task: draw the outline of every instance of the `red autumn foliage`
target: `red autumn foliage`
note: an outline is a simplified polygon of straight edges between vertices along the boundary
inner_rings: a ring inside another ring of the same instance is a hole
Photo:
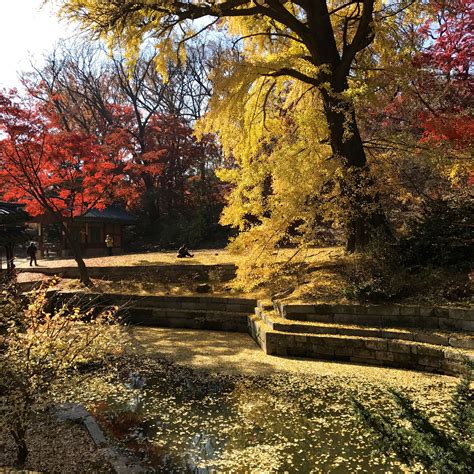
[[[474,121],[470,112],[474,88],[473,72],[474,38],[474,4],[469,0],[430,0],[427,5],[428,11],[430,17],[415,33],[423,46],[413,57],[411,75],[406,82],[385,104],[382,108],[374,110],[373,127],[381,125],[390,132],[408,131],[418,137],[420,143],[439,145],[447,144],[453,149],[466,149],[472,145],[474,134]]]
[[[434,19],[426,23],[419,29],[419,34],[423,36],[427,43],[426,49],[414,58],[414,64],[421,70],[429,71],[432,76],[422,75],[418,85],[421,90],[436,92],[436,101],[419,113],[418,117],[424,130],[422,141],[440,142],[447,141],[458,147],[467,147],[472,141],[474,134],[474,120],[466,111],[474,90],[474,84],[472,73],[474,54],[474,3],[470,0],[453,0],[449,2],[438,0],[431,0],[430,5]]]
[[[48,213],[59,219],[71,219],[82,214],[92,207],[103,208],[114,196],[115,192],[123,181],[121,154],[115,150],[111,153],[110,147],[99,144],[94,136],[89,136],[83,133],[61,130],[51,118],[44,115],[31,103],[26,103],[15,91],[0,94],[0,177],[2,182],[1,195],[5,200],[15,200],[26,204],[28,212],[34,215]]]

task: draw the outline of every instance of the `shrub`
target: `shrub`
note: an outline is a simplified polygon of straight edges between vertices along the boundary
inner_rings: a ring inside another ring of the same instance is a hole
[[[431,201],[425,214],[415,222],[407,235],[401,238],[397,246],[398,259],[400,264],[407,267],[432,265],[440,267],[447,266],[458,266],[466,270],[474,263],[474,220],[474,199],[457,197],[450,199]]]
[[[93,380],[93,375],[100,371],[104,375],[112,369],[114,358],[122,353],[126,341],[122,328],[117,324],[113,309],[93,316],[83,312],[78,308],[69,309],[67,303],[50,313],[47,308],[47,288],[43,288],[24,298],[4,292],[1,298],[1,317],[5,335],[0,337],[0,404],[7,408],[1,412],[0,421],[11,434],[17,446],[17,466],[23,467],[28,457],[27,431],[36,418],[43,415],[56,404],[68,401],[74,392],[91,390],[95,393],[99,391],[99,387]]]

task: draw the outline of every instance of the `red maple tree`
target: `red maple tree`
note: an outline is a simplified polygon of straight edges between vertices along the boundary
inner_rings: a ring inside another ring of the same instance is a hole
[[[100,144],[95,137],[73,131],[65,131],[59,127],[54,116],[47,116],[35,104],[21,97],[14,90],[7,93],[0,93],[0,177],[2,184],[0,194],[4,200],[15,200],[26,204],[27,211],[33,215],[45,214],[59,224],[64,235],[69,244],[79,268],[81,282],[86,284],[90,282],[79,244],[75,239],[71,230],[74,218],[82,215],[92,208],[103,208],[120,193],[124,166],[124,154],[120,142],[114,146],[110,143]]]

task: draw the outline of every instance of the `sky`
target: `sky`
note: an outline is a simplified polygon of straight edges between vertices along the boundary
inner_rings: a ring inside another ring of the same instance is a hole
[[[41,63],[42,56],[52,50],[57,42],[63,38],[69,38],[75,34],[74,28],[55,16],[54,9],[49,5],[42,7],[43,0],[0,0],[0,88],[19,87],[18,72],[29,70],[31,61],[36,64]]]

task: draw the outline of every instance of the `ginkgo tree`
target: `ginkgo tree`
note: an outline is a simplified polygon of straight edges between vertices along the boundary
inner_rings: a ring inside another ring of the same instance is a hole
[[[240,110],[252,113],[247,106],[260,109],[260,116],[265,116],[267,107],[278,106],[295,87],[301,96],[311,97],[318,91],[317,99],[305,103],[315,109],[325,122],[315,146],[313,158],[321,152],[327,160],[339,161],[341,170],[337,179],[341,196],[348,202],[346,225],[348,250],[362,249],[369,239],[371,227],[385,227],[385,219],[378,203],[377,195],[372,189],[366,154],[356,118],[356,107],[351,83],[356,59],[369,48],[384,23],[415,3],[411,0],[385,2],[377,0],[212,0],[206,1],[158,0],[154,1],[138,0],[111,1],[89,0],[62,0],[62,13],[98,33],[110,43],[125,47],[129,58],[133,63],[144,41],[152,41],[160,52],[157,66],[164,68],[167,62],[184,52],[183,43],[210,28],[216,27],[229,34],[234,43],[233,51],[220,65],[214,82],[216,103],[222,106],[222,98],[235,106],[233,117],[229,116],[229,107],[214,108],[216,120],[220,125],[220,136],[225,149],[236,142],[235,134],[241,136],[241,145],[254,139],[254,160],[256,147],[264,135],[265,122],[260,121],[260,134],[257,125],[238,123]],[[233,153],[238,163],[241,158],[234,148]]]

